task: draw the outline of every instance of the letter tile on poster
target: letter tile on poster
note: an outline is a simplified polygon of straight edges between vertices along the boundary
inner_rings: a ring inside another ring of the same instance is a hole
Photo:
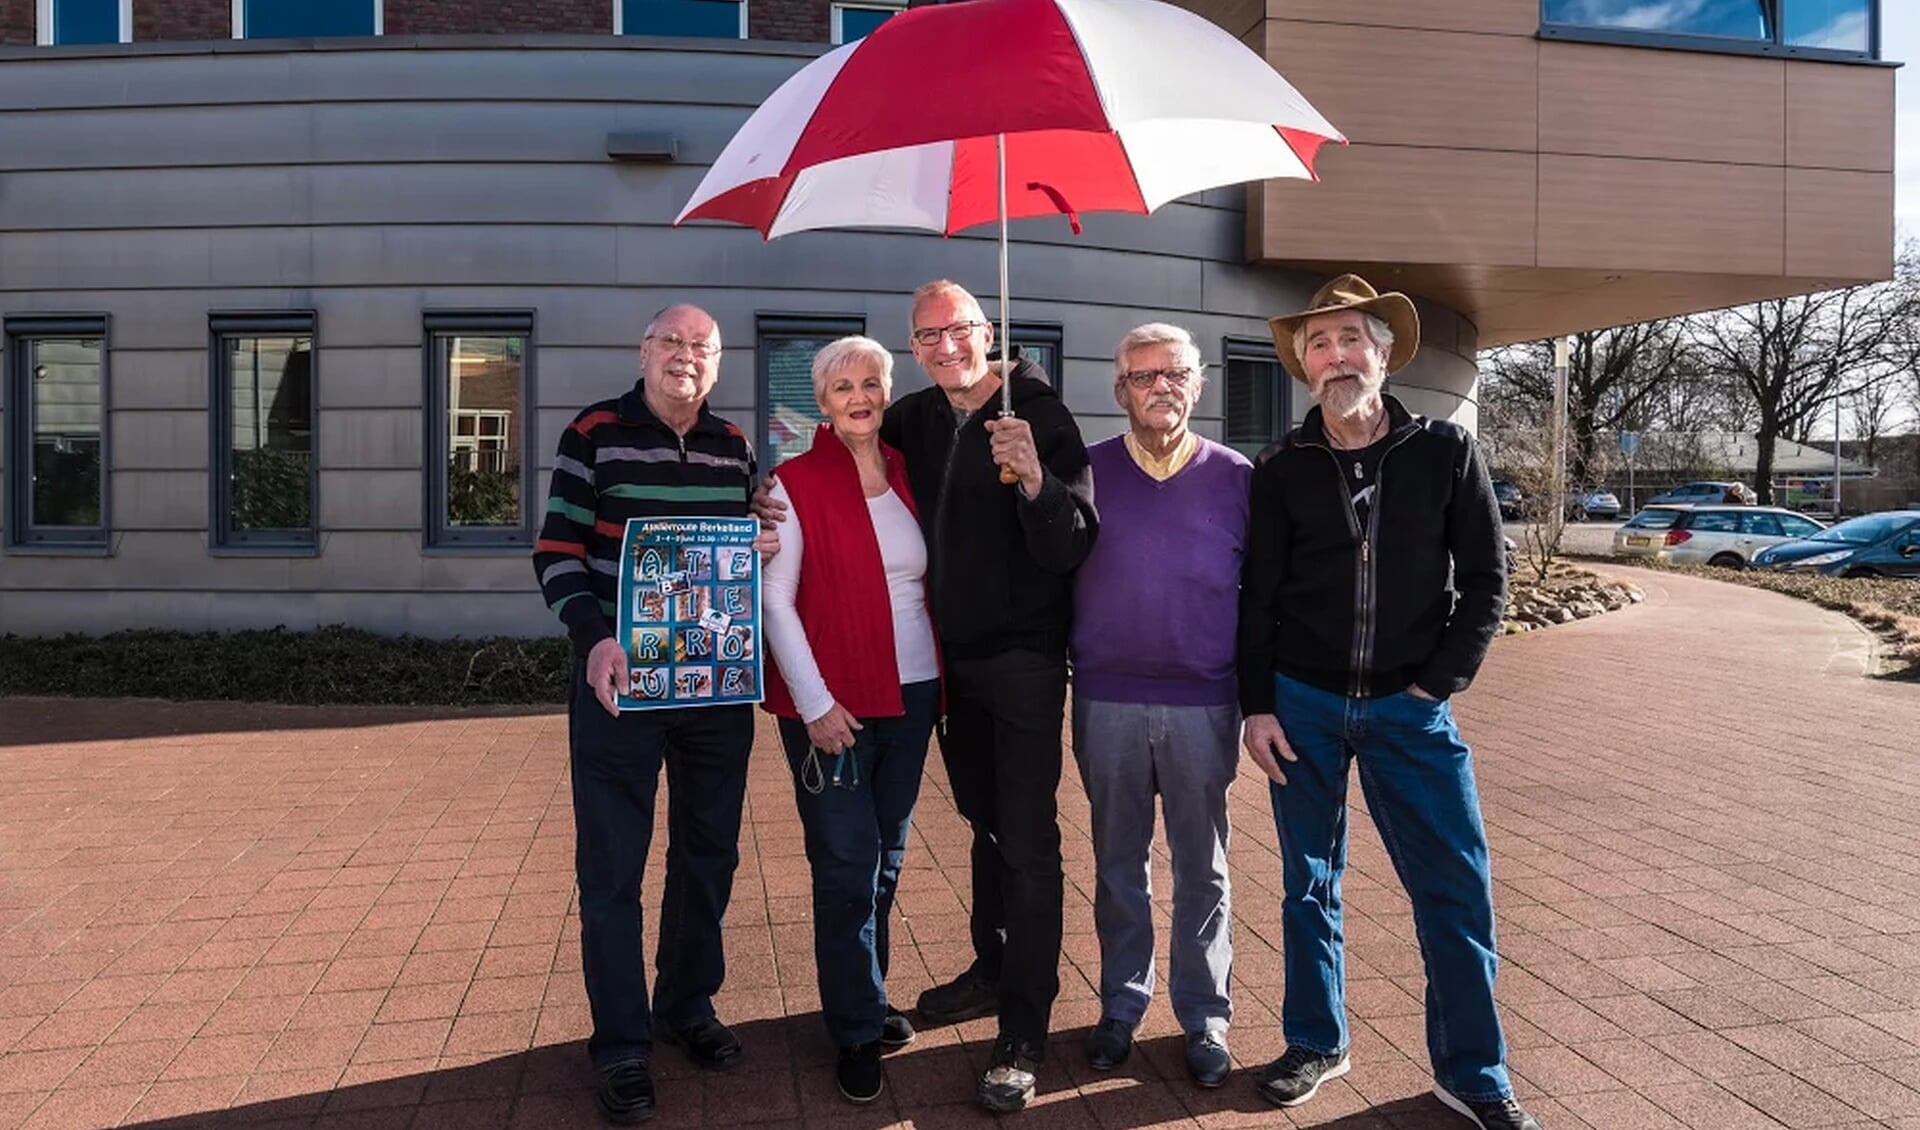
[[[757,519],[715,518],[631,519],[626,526],[619,583],[619,637],[627,651],[628,682],[618,701],[622,710],[761,702],[762,668],[759,640],[760,560],[752,544],[760,529]]]

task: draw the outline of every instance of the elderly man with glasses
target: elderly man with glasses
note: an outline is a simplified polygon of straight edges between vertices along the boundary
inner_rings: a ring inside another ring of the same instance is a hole
[[[1156,974],[1149,856],[1159,796],[1173,869],[1168,998],[1184,1035],[1186,1068],[1196,1085],[1221,1086],[1232,1069],[1226,1039],[1232,1013],[1228,983],[1231,961],[1227,794],[1238,764],[1238,725],[1235,639],[1239,580],[1247,538],[1250,462],[1238,452],[1193,433],[1188,425],[1205,384],[1202,356],[1187,330],[1157,322],[1130,330],[1116,349],[1114,396],[1128,416],[1128,432],[1092,446],[1088,452],[1102,513],[1101,538],[1077,573],[1071,652],[1074,667],[1073,748],[1091,805],[1096,872],[1095,921],[1101,948],[1101,1019],[1086,1043],[1091,1067],[1107,1071],[1125,1062],[1153,992]]]
[[[715,415],[705,403],[718,375],[722,339],[712,317],[695,306],[675,305],[658,312],[643,335],[640,382],[622,395],[587,406],[562,430],[534,565],[544,597],[570,634],[574,655],[569,725],[583,973],[592,1019],[588,1051],[600,1080],[596,1099],[607,1122],[630,1125],[651,1118],[655,1099],[649,1063],[655,1041],[681,1047],[699,1067],[731,1069],[741,1058],[741,1043],[715,1015],[713,1000],[725,976],[721,923],[731,895],[754,724],[751,705],[724,705],[619,713],[616,695],[629,670],[626,653],[615,636],[617,573],[625,522],[636,517],[747,516],[755,472],[754,454],[739,428]],[[654,825],[655,797],[663,765],[669,781],[668,848],[652,1001],[648,999],[639,894]],[[769,530],[755,543],[764,554],[777,551],[777,536]]]

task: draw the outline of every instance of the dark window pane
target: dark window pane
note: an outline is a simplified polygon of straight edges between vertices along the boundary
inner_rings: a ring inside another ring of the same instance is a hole
[[[739,38],[741,33],[739,4],[730,0],[622,0],[622,30],[624,34],[722,38]]]
[[[516,527],[520,525],[524,420],[523,389],[526,338],[519,336],[476,336],[443,334],[436,337],[440,375],[445,384],[450,444],[444,518],[449,527]]]
[[[117,43],[120,39],[120,17],[119,0],[54,0],[52,40],[55,44],[88,44]]]
[[[1739,525],[1739,516],[1726,512],[1703,511],[1695,513],[1686,527],[1695,532],[1737,532]]]
[[[1543,19],[1548,23],[1766,41],[1773,38],[1767,17],[1767,0],[1689,0],[1654,3],[1643,0],[1543,0]]]
[[[1779,515],[1762,514],[1747,514],[1742,516],[1742,532],[1749,535],[1778,537],[1784,536]]]
[[[865,37],[898,11],[892,8],[868,8],[847,7],[839,9],[841,24],[841,43],[849,43]]]
[[[1871,49],[1871,17],[1870,0],[1784,0],[1783,40],[1790,45],[1866,53]]]
[[[766,379],[764,390],[768,449],[762,461],[770,467],[809,449],[816,425],[825,420],[813,394],[811,368],[813,355],[841,335],[802,336],[762,335],[759,342]]]
[[[29,339],[24,347],[31,383],[32,485],[29,527],[98,527],[101,523],[102,471],[102,420],[101,339]]]
[[[310,336],[226,337],[224,350],[231,422],[229,528],[235,531],[306,530],[312,526],[312,357]]]
[[[375,0],[245,0],[243,29],[246,38],[298,38],[340,36],[370,36],[375,34]]]
[[[1230,356],[1225,363],[1225,443],[1250,455],[1255,454],[1278,438],[1284,422],[1279,420],[1279,407],[1276,402],[1281,392],[1281,381],[1288,379],[1277,361]]]
[[[1641,512],[1626,524],[1629,528],[1663,530],[1672,527],[1681,513],[1675,510],[1647,510]]]
[[[1807,537],[1819,532],[1821,528],[1818,524],[1806,519],[1790,516],[1783,516],[1781,520],[1784,531],[1788,536],[1797,537]]]

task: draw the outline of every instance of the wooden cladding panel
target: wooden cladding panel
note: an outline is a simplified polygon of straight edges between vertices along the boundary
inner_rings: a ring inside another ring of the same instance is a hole
[[[1540,27],[1540,0],[1349,0],[1267,0],[1268,16],[1277,19],[1293,19],[1383,27],[1481,32],[1533,37]]]
[[[1543,266],[1643,271],[1713,272],[1778,276],[1783,270],[1783,170],[1778,167],[1748,166],[1541,154],[1540,159],[1539,265]]]
[[[1360,145],[1323,148],[1318,164],[1322,180],[1317,184],[1294,180],[1268,181],[1260,210],[1265,238],[1255,257],[1288,261],[1309,259],[1530,265],[1534,260],[1535,162],[1534,154]]]
[[[1851,278],[1889,278],[1893,270],[1894,246],[1893,212],[1894,178],[1890,173],[1881,173],[1789,168],[1785,175],[1785,222],[1786,272],[1795,275],[1827,275]]]
[[[1786,67],[1785,161],[1789,166],[1891,172],[1894,168],[1894,69],[1804,62]]]
[[[1690,54],[1548,41],[1539,45],[1539,146],[1542,152],[1778,165],[1785,159],[1782,123],[1787,64],[1779,60],[1699,53]]]
[[[1535,145],[1539,43],[1525,38],[1369,27],[1275,19],[1267,22],[1265,56],[1338,128],[1355,142],[1391,145],[1431,145],[1467,149],[1532,150]],[[1364,83],[1353,80],[1357,71],[1367,74]]]

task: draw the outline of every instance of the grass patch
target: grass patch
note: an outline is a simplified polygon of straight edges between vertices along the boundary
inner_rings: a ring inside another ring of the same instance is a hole
[[[1878,634],[1887,644],[1886,657],[1895,668],[1887,673],[1893,677],[1920,680],[1920,582],[1889,578],[1846,578],[1751,569],[1736,570],[1704,565],[1674,565],[1624,557],[1588,558],[1611,565],[1625,565],[1734,583],[1785,594],[1846,614]]]
[[[104,636],[0,637],[0,694],[242,701],[313,705],[443,705],[564,704],[567,700],[572,651],[566,638],[437,640],[408,636],[393,638],[338,626],[298,632],[281,628],[230,633],[159,631],[125,631]]]

